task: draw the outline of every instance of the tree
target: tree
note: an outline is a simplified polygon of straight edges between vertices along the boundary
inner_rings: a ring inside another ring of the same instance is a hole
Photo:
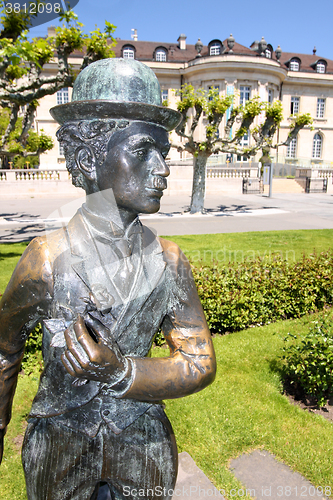
[[[14,128],[9,135],[6,146],[6,151],[1,155],[2,163],[6,168],[10,167],[14,164],[14,168],[23,168],[28,164],[30,168],[39,165],[39,155],[53,148],[54,142],[52,138],[44,133],[42,129],[39,133],[32,129],[28,131],[24,147],[19,141],[22,131],[22,126],[23,118],[19,117],[17,120]],[[10,110],[7,108],[0,110],[0,137],[2,137],[7,129],[10,118]]]
[[[258,95],[246,102],[244,106],[233,106],[234,96],[220,96],[217,89],[211,89],[207,92],[203,88],[196,89],[190,84],[185,84],[177,93],[181,98],[177,105],[177,109],[184,116],[181,123],[176,129],[176,133],[186,141],[171,145],[179,151],[186,151],[193,155],[193,180],[190,213],[204,212],[204,202],[206,175],[206,166],[208,158],[213,154],[223,152],[251,157],[262,151],[264,156],[268,155],[271,148],[276,148],[282,145],[288,145],[303,127],[312,123],[310,114],[294,115],[287,139],[283,143],[273,144],[273,138],[283,118],[282,103],[278,100],[271,104],[262,102]],[[194,140],[201,117],[205,117],[205,140]],[[229,109],[223,137],[218,137],[219,126],[228,109]],[[250,132],[254,144],[247,147],[241,145],[242,138]],[[261,113],[265,113],[265,118],[261,126],[252,126],[255,118]],[[232,135],[232,130],[236,120],[241,122],[239,127]]]
[[[72,11],[65,11],[59,10],[59,16],[64,25],[55,29],[55,36],[50,36],[28,40],[28,30],[35,15],[26,13],[22,10],[17,12],[12,8],[6,7],[5,1],[1,0],[0,5],[2,29],[0,33],[0,107],[9,111],[9,117],[8,124],[1,138],[0,155],[8,155],[10,149],[9,144],[13,136],[13,132],[18,130],[17,123],[21,112],[23,117],[19,135],[15,140],[21,147],[23,156],[29,152],[27,148],[29,136],[38,102],[42,97],[56,93],[60,89],[73,86],[76,74],[89,64],[97,60],[114,56],[112,49],[115,40],[112,36],[116,27],[107,21],[103,32],[98,28],[88,34],[83,34],[83,25]],[[75,72],[71,67],[68,60],[70,55],[76,50],[84,50],[85,54],[80,68]],[[54,61],[57,66],[56,74],[49,76],[43,71],[46,64]]]

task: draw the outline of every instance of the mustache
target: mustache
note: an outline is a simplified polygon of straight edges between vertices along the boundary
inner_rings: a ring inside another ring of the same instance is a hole
[[[154,176],[152,181],[153,187],[153,188],[161,190],[165,190],[167,187],[167,181],[164,177]]]

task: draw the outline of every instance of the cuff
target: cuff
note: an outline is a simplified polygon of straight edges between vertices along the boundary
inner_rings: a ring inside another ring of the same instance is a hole
[[[125,365],[123,374],[119,380],[114,384],[109,387],[112,392],[114,397],[120,398],[126,395],[130,388],[133,382],[135,373],[135,367],[134,360],[130,357],[125,357]]]

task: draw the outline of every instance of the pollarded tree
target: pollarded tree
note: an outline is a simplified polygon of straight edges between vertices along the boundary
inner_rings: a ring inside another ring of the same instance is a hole
[[[22,126],[23,118],[19,117],[12,131],[9,136],[6,147],[6,154],[2,156],[2,162],[6,168],[14,167],[12,168],[22,168],[27,166],[28,164],[30,168],[39,166],[39,160],[40,154],[52,149],[54,145],[53,139],[41,130],[38,134],[34,129],[30,129],[27,134],[26,141],[23,147],[19,140],[22,132]],[[0,141],[7,129],[10,117],[10,110],[6,108],[0,110]]]
[[[115,56],[112,47],[115,41],[112,35],[116,27],[107,21],[103,33],[98,28],[86,35],[83,31],[83,26],[72,11],[59,11],[59,17],[63,23],[62,27],[55,28],[55,36],[48,36],[44,38],[35,38],[29,41],[27,37],[33,14],[26,13],[22,10],[15,13],[11,6],[19,4],[7,4],[2,0],[0,4],[2,29],[0,33],[0,106],[9,110],[10,116],[7,128],[1,139],[0,154],[5,155],[9,150],[8,146],[11,135],[15,129],[20,113],[24,110],[21,132],[17,140],[21,144],[24,154],[38,102],[42,97],[56,93],[60,89],[73,86],[76,74],[93,61]],[[76,50],[83,50],[85,54],[80,68],[74,72],[69,63],[69,56]],[[53,75],[47,75],[43,67],[50,62],[57,64],[57,72]]]
[[[176,107],[183,117],[181,124],[176,128],[176,133],[186,141],[171,145],[179,151],[186,151],[193,155],[193,181],[190,211],[193,213],[204,212],[204,201],[206,177],[206,166],[208,158],[213,154],[217,154],[222,152],[251,157],[262,151],[264,155],[268,155],[271,148],[276,148],[282,145],[288,146],[292,139],[297,136],[300,129],[312,123],[310,114],[294,115],[287,139],[283,143],[273,144],[274,135],[283,118],[282,103],[278,100],[271,104],[262,102],[258,96],[251,99],[243,106],[233,106],[234,96],[220,96],[217,89],[211,89],[207,92],[203,88],[195,89],[191,84],[186,84],[177,93],[181,98]],[[205,119],[205,140],[195,140],[194,137],[202,117]],[[218,132],[222,119],[229,109],[223,136],[219,137]],[[249,132],[253,140],[251,146],[245,147],[241,145],[242,139]],[[260,113],[265,113],[265,118],[261,126],[252,126],[255,119]],[[236,119],[241,125],[232,134]]]

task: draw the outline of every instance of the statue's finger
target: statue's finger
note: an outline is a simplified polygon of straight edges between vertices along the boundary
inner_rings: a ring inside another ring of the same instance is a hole
[[[80,345],[79,340],[77,337],[77,333],[75,337],[68,329],[64,333],[65,338],[68,350],[82,366],[89,364],[90,358],[89,360],[89,355],[84,348]],[[75,330],[75,326],[74,324],[74,328]]]
[[[71,364],[68,359],[65,355],[65,353],[64,352],[61,356],[61,360],[68,373],[74,377],[76,377],[76,374]]]
[[[100,321],[89,314],[86,319],[85,322],[88,327],[93,331],[96,336],[97,340],[101,339],[106,343],[110,343],[111,337],[109,328],[108,328],[100,322]]]
[[[70,363],[76,375],[81,375],[84,370],[84,367],[81,365],[83,364],[81,359],[78,359],[76,355],[74,355],[71,351],[67,350],[66,352],[65,350],[65,356],[66,358]]]

